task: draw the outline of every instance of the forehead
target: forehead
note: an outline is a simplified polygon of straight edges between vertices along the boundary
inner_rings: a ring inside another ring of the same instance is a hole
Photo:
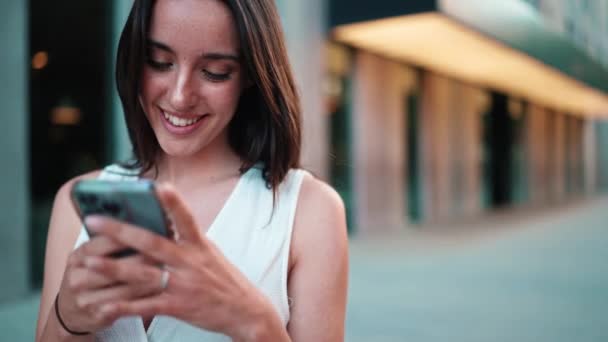
[[[150,38],[168,45],[176,52],[181,53],[230,52],[234,53],[238,52],[239,46],[234,19],[230,10],[224,2],[219,0],[158,0],[153,11],[150,30]]]

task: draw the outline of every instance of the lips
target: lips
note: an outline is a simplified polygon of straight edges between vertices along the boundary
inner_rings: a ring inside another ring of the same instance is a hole
[[[179,127],[185,127],[190,126],[196,123],[201,120],[204,116],[200,116],[186,117],[174,115],[164,111],[162,111],[162,114],[167,121],[174,126]]]
[[[160,117],[166,130],[175,135],[184,135],[189,134],[193,132],[203,124],[209,116],[209,114],[199,115],[183,115],[181,114],[177,115],[160,109]]]

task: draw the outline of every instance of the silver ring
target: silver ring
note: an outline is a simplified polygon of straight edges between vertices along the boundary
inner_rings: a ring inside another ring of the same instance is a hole
[[[160,282],[160,286],[161,290],[165,290],[167,288],[170,276],[170,272],[165,268],[163,268],[161,274]]]

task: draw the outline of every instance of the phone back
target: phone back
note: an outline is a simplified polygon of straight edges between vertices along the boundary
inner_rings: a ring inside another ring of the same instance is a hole
[[[154,190],[154,183],[148,180],[126,181],[122,182],[99,180],[83,180],[75,183],[72,189],[72,199],[82,221],[87,215],[100,215],[109,216],[154,232],[163,236],[168,236],[167,219]]]

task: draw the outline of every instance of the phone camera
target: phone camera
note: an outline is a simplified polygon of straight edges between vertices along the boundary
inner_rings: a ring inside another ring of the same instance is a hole
[[[120,206],[115,203],[111,202],[107,202],[103,204],[103,207],[104,211],[108,213],[112,216],[118,216],[118,215],[120,211]]]
[[[93,195],[87,194],[83,194],[79,195],[79,201],[83,204],[89,207],[95,206],[97,203],[97,197]]]

